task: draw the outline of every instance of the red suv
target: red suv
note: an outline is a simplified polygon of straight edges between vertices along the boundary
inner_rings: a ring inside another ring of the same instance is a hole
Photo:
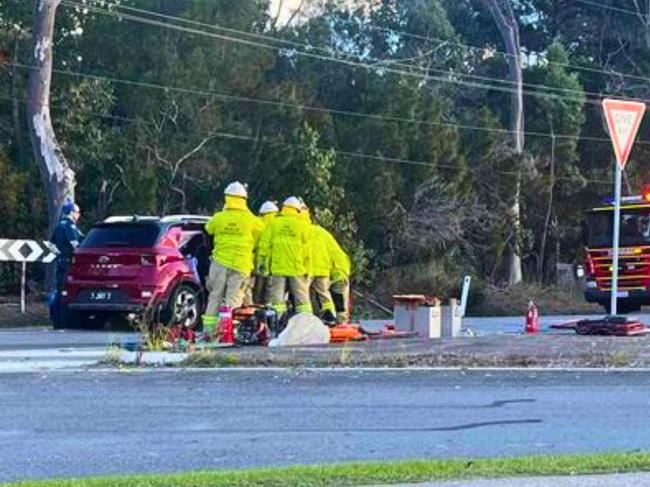
[[[188,215],[162,217],[112,217],[92,227],[74,255],[62,295],[63,311],[54,324],[54,328],[75,327],[101,327],[112,317],[134,317],[147,312],[153,313],[158,323],[169,324],[183,322],[188,325],[197,325],[206,303],[204,286],[209,267],[211,240],[203,230],[208,217]]]

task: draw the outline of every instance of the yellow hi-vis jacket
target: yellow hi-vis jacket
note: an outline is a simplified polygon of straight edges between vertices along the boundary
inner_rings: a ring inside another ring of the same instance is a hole
[[[283,208],[282,212],[265,228],[260,240],[260,244],[263,249],[267,249],[267,269],[272,276],[293,277],[308,276],[310,271],[311,250],[309,243],[311,232],[311,225],[299,216],[298,212],[290,208]]]
[[[338,245],[335,239],[329,231],[317,224],[311,224],[311,271],[310,275],[313,277],[329,277],[333,266],[332,255],[332,249]]]
[[[205,226],[206,232],[214,237],[214,245],[212,257],[214,261],[229,269],[248,274],[253,270],[255,250],[257,246],[262,229],[261,221],[245,206],[245,199],[243,205],[227,197],[223,211],[215,213]]]
[[[269,274],[270,270],[269,240],[264,240],[260,238],[256,252],[255,261],[255,268],[259,275],[266,276]],[[279,213],[274,212],[258,217],[262,224],[262,234]]]
[[[330,249],[331,265],[330,278],[332,282],[337,282],[345,280],[349,280],[351,273],[351,262],[349,257],[336,240],[332,239],[333,244],[331,244]]]

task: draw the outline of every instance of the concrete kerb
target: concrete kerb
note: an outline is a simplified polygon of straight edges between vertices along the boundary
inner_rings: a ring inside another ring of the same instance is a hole
[[[156,352],[146,352],[120,351],[118,361],[122,365],[135,365],[158,366],[175,366],[186,360],[190,354],[188,353]]]

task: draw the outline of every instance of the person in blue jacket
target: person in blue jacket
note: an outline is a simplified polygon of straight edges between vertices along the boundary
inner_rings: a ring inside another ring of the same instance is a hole
[[[76,225],[81,215],[80,208],[71,200],[66,200],[62,208],[62,215],[60,220],[53,232],[52,241],[59,251],[56,262],[56,290],[61,291],[64,286],[67,273],[71,263],[73,254],[75,250],[79,245],[83,237],[83,235]]]
[[[55,226],[51,240],[59,251],[56,261],[56,280],[55,287],[50,296],[49,303],[50,318],[54,325],[55,329],[64,326],[65,322],[62,303],[62,291],[65,285],[65,281],[72,259],[75,250],[79,245],[83,237],[82,233],[78,228],[76,224],[80,217],[81,213],[79,208],[72,200],[68,199],[63,205],[59,223]]]

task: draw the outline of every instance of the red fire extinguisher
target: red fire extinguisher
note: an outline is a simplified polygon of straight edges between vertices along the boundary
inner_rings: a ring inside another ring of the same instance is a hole
[[[235,341],[234,332],[233,315],[232,310],[229,306],[223,305],[218,310],[220,319],[219,323],[220,333],[219,342],[226,344],[234,345]]]
[[[539,316],[537,307],[532,300],[529,302],[526,317],[525,332],[530,334],[534,333],[538,333],[540,331],[539,320]]]

